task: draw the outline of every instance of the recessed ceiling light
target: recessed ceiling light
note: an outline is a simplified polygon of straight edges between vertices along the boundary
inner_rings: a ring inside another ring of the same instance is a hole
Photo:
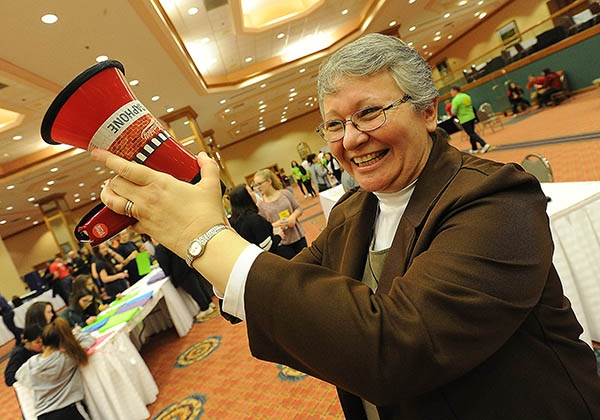
[[[259,131],[264,131],[265,129],[265,127],[261,127],[260,126]]]
[[[23,136],[19,135],[17,135],[12,138],[15,142],[16,141],[22,140]]]
[[[452,39],[453,35],[448,35],[447,39]]]
[[[232,111],[230,110],[232,109],[228,108],[223,111],[226,113],[228,113]]]
[[[409,2],[407,3],[411,4],[415,3],[416,0],[409,0]]]
[[[60,169],[56,167],[53,168],[52,169],[51,167],[50,172],[54,173],[58,171]]]
[[[235,125],[236,123],[236,121],[234,120],[230,122],[231,125]]]
[[[159,100],[160,98],[160,96],[158,95],[156,95],[152,97],[151,100],[154,101],[154,102]]]
[[[434,36],[434,41],[439,41],[441,38],[441,36],[436,36],[435,38]]]
[[[260,108],[261,110],[267,107],[267,105],[265,104],[263,104],[259,106],[259,110]]]
[[[3,225],[7,223],[7,220],[1,220],[0,223],[1,224]]]
[[[13,206],[9,206],[7,207],[6,208],[7,211],[11,211],[15,208]]]
[[[299,71],[299,73],[303,73],[307,70],[305,68],[301,68]]]
[[[264,102],[264,100],[261,100],[257,103],[260,105],[262,105]]]
[[[31,216],[26,216],[25,219],[27,221],[31,220]]]
[[[5,188],[8,190],[11,190],[15,188],[15,185],[9,185]]]
[[[289,97],[291,97],[291,98],[297,95],[299,93],[295,92],[291,92],[293,93],[290,93]]]
[[[264,83],[260,85],[260,88],[265,88],[267,86],[266,83]]]
[[[345,10],[342,10],[341,14],[344,15],[348,14],[349,10],[348,12],[348,9],[343,9]]]
[[[95,171],[99,171],[103,168],[100,167],[97,167],[96,166]]]
[[[41,21],[46,24],[53,24],[57,22],[58,20],[58,19],[57,15],[51,14],[46,14],[41,17]]]
[[[411,32],[416,30],[416,26],[411,26],[409,29],[410,33]]]
[[[192,16],[198,13],[199,9],[195,7],[192,7],[188,9],[187,13]]]
[[[236,134],[240,134],[240,130],[239,129],[235,131]]]
[[[285,33],[278,33],[276,37],[277,39],[281,39],[285,37]]]
[[[248,63],[254,60],[253,59],[252,57],[247,57],[243,60],[247,63]]]
[[[478,11],[474,13],[475,18],[476,17],[480,15],[478,14],[482,13]]]
[[[75,193],[74,196],[75,198],[79,197],[79,193]]]
[[[290,103],[292,101],[294,101],[294,99],[295,98],[291,97],[289,99]]]
[[[295,91],[295,88],[289,88],[291,89],[288,91],[293,92]]]
[[[442,16],[445,18],[451,17],[450,16],[451,14],[450,13],[446,13]]]
[[[389,25],[391,27],[395,26],[397,23],[394,19],[393,21],[389,22],[388,26]]]
[[[226,103],[226,99],[221,99],[220,102],[220,104],[225,104]]]
[[[186,125],[189,125],[189,120],[187,120],[182,124]]]
[[[137,86],[139,84],[139,80],[135,79],[134,79],[129,82],[130,86]]]
[[[412,47],[414,44],[412,41],[407,44],[409,47]]]
[[[80,187],[84,187],[85,185],[85,183],[79,183],[78,186]]]
[[[94,201],[98,198],[96,196],[92,196],[90,199],[92,201]]]
[[[487,13],[485,12],[483,12],[479,14],[479,19],[482,19],[487,16]]]
[[[48,181],[47,184],[49,186],[53,185],[55,182],[56,181],[50,180],[52,181]]]
[[[168,109],[167,107],[167,112],[170,113],[174,111],[174,108],[173,107],[169,107]]]
[[[480,6],[484,3],[483,0],[481,0],[478,2],[478,6],[479,4]]]
[[[80,198],[76,198],[74,201],[76,203],[78,203],[82,200]]]
[[[44,186],[43,191],[47,191],[46,192],[50,190],[50,188],[49,187],[45,187]]]
[[[33,225],[38,225],[39,224],[39,220],[38,222],[37,220],[33,222]]]
[[[96,62],[102,62],[108,60],[108,57],[105,55],[99,55],[101,56],[96,57]]]
[[[469,2],[466,0],[461,0],[458,4],[458,6],[462,6],[467,4]]]
[[[35,197],[29,197],[27,201],[31,202],[35,201]]]

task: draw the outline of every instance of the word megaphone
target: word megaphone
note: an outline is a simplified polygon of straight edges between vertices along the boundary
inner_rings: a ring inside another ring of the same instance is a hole
[[[105,149],[125,159],[145,165],[153,169],[170,174],[183,181],[195,183],[200,180],[199,169],[194,155],[180,145],[134,95],[125,78],[123,65],[119,61],[110,60],[96,64],[80,74],[60,92],[50,106],[43,119],[41,129],[41,137],[49,144],[67,144],[90,151],[96,148]],[[94,246],[111,238],[130,225],[136,223],[135,219],[114,212],[101,203],[84,216],[75,229],[75,237],[81,242],[89,242]]]

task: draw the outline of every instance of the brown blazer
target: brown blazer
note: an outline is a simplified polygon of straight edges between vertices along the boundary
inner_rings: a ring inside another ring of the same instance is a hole
[[[378,204],[375,195],[360,190],[347,193],[333,209],[326,228],[310,247],[290,262],[263,252],[252,265],[246,286],[245,303],[250,348],[255,357],[284,364],[336,385],[347,419],[365,419],[359,396],[377,405],[381,419],[481,420],[544,419],[600,419],[600,383],[592,350],[578,338],[582,331],[562,291],[560,280],[552,264],[553,246],[545,209],[546,200],[537,181],[515,164],[502,164],[464,154],[442,141],[434,141],[433,149],[399,225],[375,294],[361,281]]]

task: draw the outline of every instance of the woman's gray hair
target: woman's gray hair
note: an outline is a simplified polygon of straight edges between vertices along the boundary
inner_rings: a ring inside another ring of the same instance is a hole
[[[419,54],[416,50],[408,46],[399,38],[375,33],[364,36],[341,48],[322,64],[319,71],[317,85],[319,104],[323,115],[323,100],[325,96],[336,93],[339,88],[336,83],[343,77],[368,77],[380,71],[387,69],[399,88],[411,97],[410,101],[417,112],[422,112],[432,107],[439,95],[432,78],[431,67]]]

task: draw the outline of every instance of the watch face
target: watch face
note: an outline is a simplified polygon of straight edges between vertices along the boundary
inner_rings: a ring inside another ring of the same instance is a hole
[[[189,253],[193,256],[199,256],[202,250],[202,246],[200,242],[198,241],[193,241],[190,245]]]

